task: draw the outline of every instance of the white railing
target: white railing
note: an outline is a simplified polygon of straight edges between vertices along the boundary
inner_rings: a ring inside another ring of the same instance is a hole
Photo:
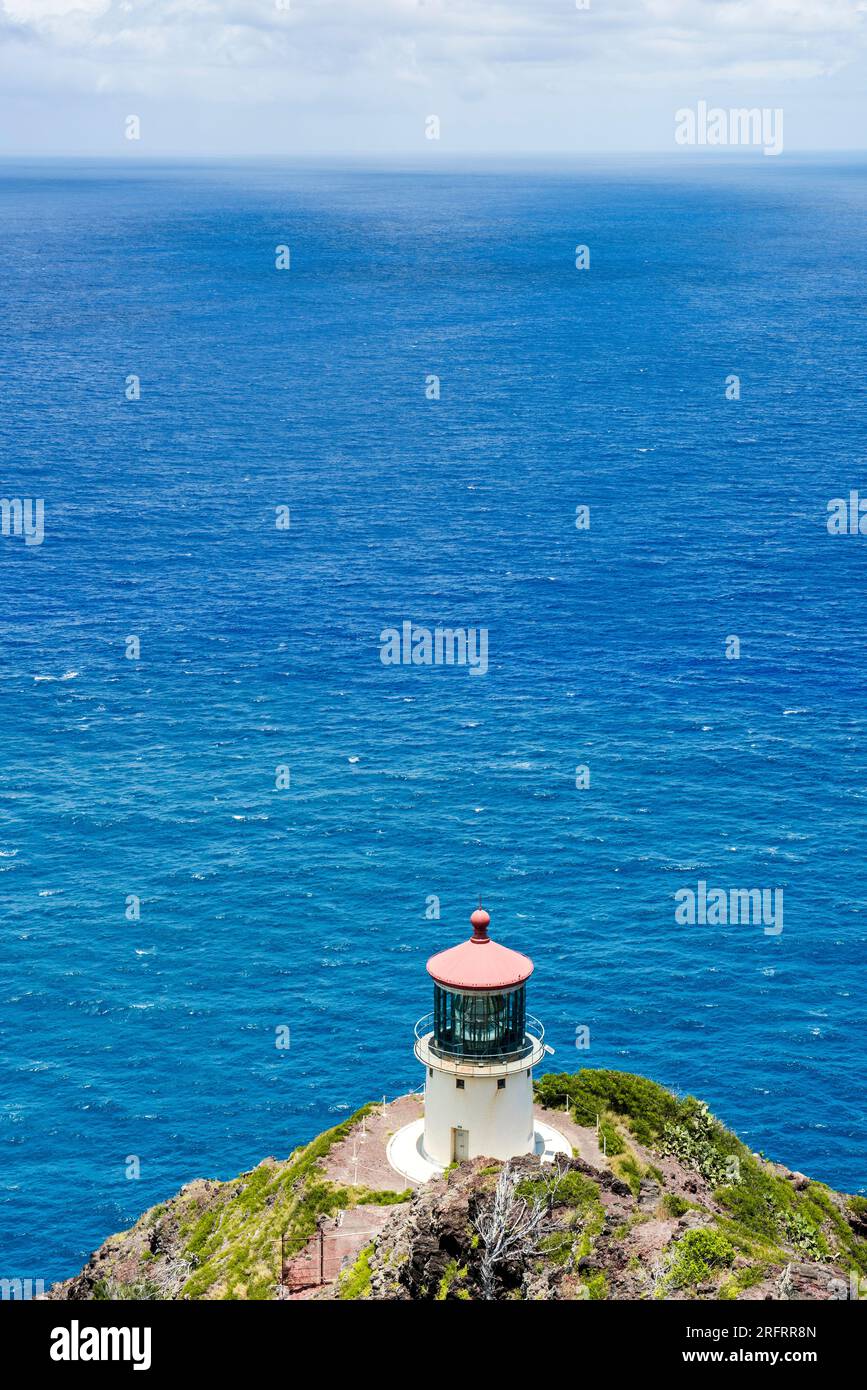
[[[540,1020],[531,1014],[526,1014],[524,1042],[509,1052],[499,1052],[488,1054],[467,1054],[449,1051],[436,1045],[433,1041],[434,1027],[434,1013],[430,1011],[415,1023],[416,1056],[420,1047],[429,1049],[433,1055],[446,1061],[464,1066],[493,1066],[505,1064],[530,1054],[542,1053],[544,1046],[544,1028]]]

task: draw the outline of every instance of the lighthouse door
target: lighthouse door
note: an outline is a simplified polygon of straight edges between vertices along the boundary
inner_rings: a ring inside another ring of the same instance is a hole
[[[452,1135],[453,1161],[458,1162],[469,1158],[469,1131],[459,1127],[452,1130]]]

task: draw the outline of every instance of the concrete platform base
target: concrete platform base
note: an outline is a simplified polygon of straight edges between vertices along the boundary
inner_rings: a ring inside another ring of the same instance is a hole
[[[443,1174],[444,1166],[432,1162],[423,1149],[424,1121],[422,1117],[401,1128],[389,1140],[386,1152],[389,1163],[398,1173],[413,1183],[424,1183]],[[550,1162],[559,1154],[572,1158],[572,1146],[562,1133],[537,1118],[534,1125],[535,1153],[545,1162]]]

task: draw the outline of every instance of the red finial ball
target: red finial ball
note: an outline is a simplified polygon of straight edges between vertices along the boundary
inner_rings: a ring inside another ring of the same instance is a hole
[[[487,941],[487,930],[490,920],[489,914],[481,906],[472,913],[470,920],[474,930],[474,940],[483,941]]]

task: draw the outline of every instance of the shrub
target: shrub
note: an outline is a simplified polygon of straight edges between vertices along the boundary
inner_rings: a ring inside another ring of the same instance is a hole
[[[584,1209],[598,1203],[599,1195],[598,1185],[590,1178],[576,1171],[567,1171],[552,1188],[546,1178],[523,1179],[516,1186],[516,1194],[530,1202],[550,1196],[554,1206],[569,1206]]]
[[[640,1191],[640,1187],[643,1170],[634,1157],[630,1154],[619,1159],[616,1168],[619,1177],[627,1183],[633,1195],[637,1197]]]
[[[770,1271],[770,1267],[765,1261],[757,1264],[746,1266],[736,1271],[729,1280],[720,1287],[718,1297],[722,1300],[736,1300],[741,1292],[753,1287],[762,1282]]]
[[[786,1235],[793,1246],[800,1252],[818,1261],[827,1258],[828,1252],[826,1243],[817,1229],[802,1212],[796,1211],[786,1214],[784,1220]]]
[[[686,1211],[690,1209],[690,1203],[674,1193],[666,1193],[663,1198],[663,1208],[667,1216],[675,1219],[685,1214]]]
[[[609,1111],[626,1119],[636,1138],[643,1143],[652,1143],[662,1132],[667,1124],[676,1121],[681,1103],[665,1088],[645,1078],[624,1072],[585,1068],[574,1074],[565,1073],[544,1075],[536,1084],[537,1102],[553,1109],[566,1107],[573,1111],[578,1124],[594,1127],[597,1115]]]
[[[737,1185],[721,1187],[715,1194],[716,1198],[727,1210],[735,1221],[752,1235],[775,1242],[780,1236],[780,1210],[770,1178],[755,1160],[749,1159],[740,1166],[740,1179]]]
[[[732,1264],[735,1254],[732,1244],[720,1232],[710,1228],[697,1228],[689,1231],[677,1242],[667,1281],[673,1288],[692,1287],[707,1280],[715,1270]]]
[[[847,1225],[821,1185],[811,1184],[805,1193],[796,1192],[787,1180],[769,1171],[749,1155],[740,1164],[740,1180],[737,1185],[721,1188],[715,1195],[742,1229],[766,1242],[789,1244],[803,1254],[815,1259],[827,1259],[830,1251],[821,1229],[825,1220],[831,1224],[845,1245],[848,1233]]]
[[[555,1203],[583,1209],[594,1205],[598,1200],[599,1189],[597,1184],[590,1178],[576,1171],[569,1171],[562,1177],[555,1190]]]
[[[599,1134],[600,1148],[604,1147],[604,1151],[609,1158],[625,1153],[626,1146],[623,1139],[609,1119],[600,1118],[599,1125]]]
[[[672,1156],[687,1167],[699,1172],[708,1181],[721,1186],[730,1176],[730,1157],[738,1156],[742,1146],[710,1113],[705,1105],[690,1098],[681,1108],[681,1113],[677,1122],[666,1125],[659,1145],[663,1152]]]

